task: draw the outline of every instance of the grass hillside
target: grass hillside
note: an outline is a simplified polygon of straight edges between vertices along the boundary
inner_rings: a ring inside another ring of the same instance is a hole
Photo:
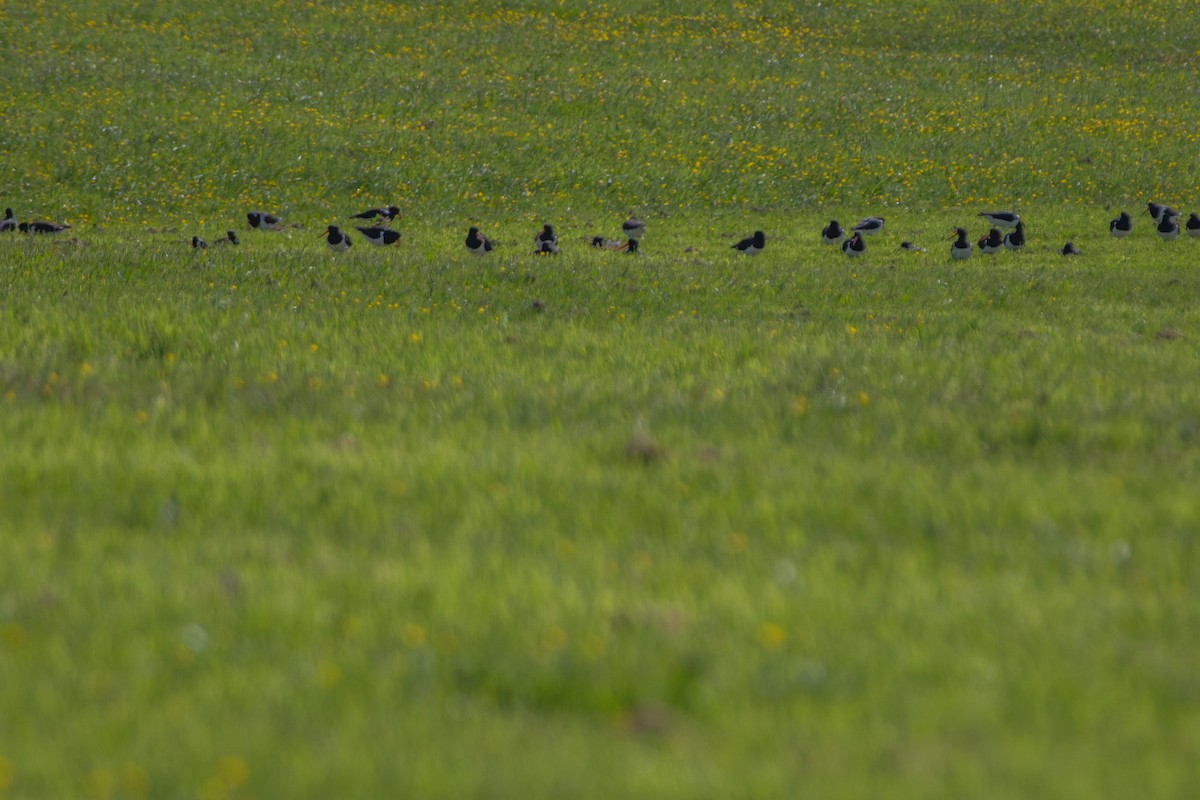
[[[755,4],[443,4],[0,4],[1,207],[73,226],[58,236],[0,235],[0,798],[479,797],[1187,797],[1200,779],[1200,494],[1200,239],[1159,240],[1144,214],[1127,240],[1108,236],[1108,220],[1153,200],[1196,211],[1199,23],[1190,5],[1110,2]],[[1030,237],[1025,250],[950,262],[946,238],[956,225],[986,233],[978,211],[1017,209]],[[397,246],[330,253],[317,234],[361,209],[392,202],[402,208]],[[821,225],[872,215],[888,220],[857,261],[819,242]],[[648,222],[638,256],[590,249],[591,236],[615,237],[630,213]],[[559,228],[561,256],[532,257],[532,236],[543,221]],[[747,259],[727,245],[758,228],[769,236],[764,253]],[[498,243],[477,259],[461,243],[473,223]],[[246,211],[280,213],[283,231],[248,230]],[[242,244],[214,244],[230,228]],[[1070,238],[1084,254],[1057,255]]]

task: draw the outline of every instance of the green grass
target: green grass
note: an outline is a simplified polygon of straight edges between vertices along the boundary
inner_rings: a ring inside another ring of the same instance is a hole
[[[1107,219],[1153,198],[1185,208],[1195,198],[1195,59],[1200,31],[1185,5],[1058,2],[1042,6],[870,3],[793,10],[786,4],[570,6],[532,3],[485,14],[468,5],[286,9],[253,2],[137,10],[84,1],[68,9],[6,8],[0,50],[9,86],[56,88],[0,94],[8,141],[0,159],[0,201],[21,216],[71,221],[71,238],[0,241],[0,797],[1014,797],[1187,797],[1200,776],[1200,622],[1197,242],[1160,243],[1142,217],[1131,240],[1110,240]],[[945,235],[992,207],[1017,207],[1029,222],[1029,252],[950,263]],[[330,255],[315,234],[363,207],[393,200],[404,208],[401,246]],[[889,230],[855,263],[818,243],[821,223],[884,213]],[[586,238],[613,234],[630,211],[649,221],[639,258],[590,251]],[[557,222],[565,252],[552,260],[528,256],[537,221]],[[276,210],[298,226],[276,234],[244,230],[248,209]],[[500,246],[484,260],[462,250],[466,226],[476,219]],[[772,237],[761,257],[739,258],[725,245],[758,227]],[[242,247],[193,253],[188,238],[241,231]],[[1085,252],[1075,260],[1053,252],[1069,237]],[[921,257],[896,250],[901,238],[930,247]]]

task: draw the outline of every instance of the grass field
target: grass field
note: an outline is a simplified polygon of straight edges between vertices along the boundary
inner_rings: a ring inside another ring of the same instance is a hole
[[[1200,20],[1185,2],[921,3],[523,3],[487,11],[473,4],[116,4],[82,1],[64,7],[0,3],[1,207],[73,225],[58,238],[0,234],[0,798],[503,797],[1190,798],[1200,780],[1200,240],[1160,241],[1143,215],[1130,239],[1110,239],[1107,220],[1154,200],[1197,211]],[[1018,209],[1029,225],[1027,251],[951,263],[946,236],[994,207]],[[317,233],[366,206],[400,205],[400,245],[329,254]],[[819,243],[821,224],[879,213],[889,224],[857,261]],[[648,221],[640,256],[591,251],[592,235],[615,236],[630,213]],[[538,224],[557,224],[563,255],[529,256]],[[745,259],[726,245],[758,228],[770,236],[765,253]],[[488,258],[472,258],[461,241],[473,223],[498,242]],[[244,213],[279,212],[290,226],[274,233],[247,230]],[[213,239],[236,228],[241,246],[192,251],[191,235]],[[1054,251],[1070,238],[1084,254],[1067,260]],[[898,251],[902,238],[927,246],[922,256]]]

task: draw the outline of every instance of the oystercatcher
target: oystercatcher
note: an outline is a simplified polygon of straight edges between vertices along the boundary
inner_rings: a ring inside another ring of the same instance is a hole
[[[1158,235],[1165,241],[1169,241],[1178,237],[1179,233],[1179,226],[1175,219],[1167,214],[1163,214],[1157,228]]]
[[[953,259],[958,260],[963,260],[968,258],[972,255],[973,248],[968,239],[967,231],[963,228],[956,228],[955,234],[951,238],[955,239],[950,248],[950,254]]]
[[[1167,206],[1150,201],[1148,201],[1145,213],[1150,214],[1157,224],[1165,217],[1174,218],[1180,216],[1179,212]]]
[[[348,235],[340,231],[338,226],[329,225],[321,235],[324,236],[328,247],[335,252],[342,252],[351,248],[352,244]]]
[[[643,221],[637,218],[631,217],[622,224],[622,232],[628,239],[635,240],[641,239],[645,231],[645,225]]]
[[[45,234],[55,234],[69,229],[71,225],[65,224],[52,223],[43,221],[28,222],[23,222],[19,224],[18,228],[22,233]]]
[[[823,244],[832,245],[841,241],[845,236],[845,231],[837,220],[830,220],[830,223],[822,229],[821,235]]]
[[[621,242],[620,240],[608,239],[602,236],[595,236],[591,241],[591,246],[596,248],[620,251],[626,250],[632,248],[636,252],[637,239],[629,239],[625,242]]]
[[[380,217],[379,225],[384,225],[388,224],[399,215],[400,211],[397,206],[390,205],[386,207],[376,208],[372,208],[357,214],[352,215],[350,219],[372,219],[376,217]]]
[[[866,245],[861,232],[856,231],[851,237],[842,243],[841,247],[844,254],[848,257],[857,257],[865,253]]]
[[[398,241],[401,237],[400,233],[389,228],[378,225],[367,227],[356,227],[356,229],[374,245],[379,246],[384,246],[393,244]]]
[[[923,253],[925,249],[909,241],[903,241],[900,245],[900,249],[915,253]]]
[[[1009,211],[999,211],[995,212],[980,212],[977,216],[984,217],[994,226],[1001,228],[1013,228],[1020,220],[1019,214]]]
[[[262,230],[278,230],[281,226],[281,221],[279,217],[265,212],[248,212],[246,216],[250,227]]]
[[[1016,225],[1014,230],[1004,235],[1003,242],[1005,248],[1013,250],[1020,250],[1025,246],[1024,223],[1019,221]]]
[[[209,246],[206,241],[197,236],[193,236],[191,240],[191,245],[193,249],[205,249]]]
[[[765,234],[760,230],[754,233],[752,237],[745,237],[730,247],[737,250],[741,253],[753,256],[762,251],[765,247]]]
[[[980,238],[976,244],[982,254],[992,255],[1000,251],[1004,247],[1003,238],[998,228],[992,227],[988,234]]]
[[[1200,216],[1193,212],[1190,215],[1186,223],[1185,229],[1186,233],[1189,237],[1200,237]]]
[[[867,235],[873,235],[883,230],[884,226],[884,217],[868,217],[861,220],[853,226],[852,231]]]
[[[465,245],[470,252],[475,255],[480,256],[493,250],[493,245],[487,237],[480,233],[477,227],[470,227],[468,234],[465,240]]]
[[[558,242],[558,238],[550,224],[544,224],[542,228],[535,237],[535,254],[559,254]]]
[[[1120,238],[1127,236],[1132,232],[1132,217],[1126,212],[1122,211],[1118,217],[1110,221],[1109,227],[1111,236]]]
[[[5,208],[5,217],[0,222],[0,232],[11,232],[17,230],[18,224],[14,217],[13,209],[9,208]]]
[[[1062,256],[1066,256],[1081,255],[1081,251],[1071,242],[1067,241],[1058,251]]]

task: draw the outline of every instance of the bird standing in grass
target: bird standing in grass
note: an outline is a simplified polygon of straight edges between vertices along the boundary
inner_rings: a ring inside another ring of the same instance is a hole
[[[1081,255],[1081,252],[1071,241],[1067,241],[1058,252],[1063,256],[1070,256]]]
[[[950,254],[953,259],[958,260],[965,260],[971,256],[973,248],[968,238],[967,231],[963,228],[956,228],[955,234],[951,238],[955,239],[950,248]]]
[[[399,215],[400,210],[395,205],[390,205],[386,207],[366,209],[367,210],[351,216],[350,219],[372,219],[379,217],[378,225],[387,225]]]
[[[355,227],[368,241],[377,246],[384,246],[393,244],[401,238],[401,233],[381,225],[366,227]]]
[[[1025,245],[1024,225],[1023,222],[1018,221],[1014,230],[1005,234],[1003,238],[1003,243],[1005,248],[1013,250],[1021,250]]]
[[[823,244],[832,245],[841,242],[845,236],[845,231],[836,219],[832,219],[829,224],[822,229],[821,235]]]
[[[535,249],[534,254],[559,254],[558,242],[558,238],[550,224],[544,224],[542,228],[535,237]]]
[[[14,211],[10,208],[5,208],[5,217],[0,222],[0,232],[12,232],[17,230],[18,224],[14,216]]]
[[[856,231],[850,238],[843,242],[841,246],[844,254],[848,257],[857,257],[863,254],[866,249],[866,244],[861,232]]]
[[[1180,216],[1179,212],[1165,205],[1156,203],[1152,201],[1147,201],[1147,209],[1142,213],[1147,213],[1153,218],[1156,223],[1160,223],[1164,217],[1174,218]]]
[[[205,249],[208,247],[207,242],[203,239],[197,236],[193,236],[191,240],[191,245],[193,249]]]
[[[1200,215],[1193,212],[1190,215],[1186,223],[1185,229],[1186,233],[1189,237],[1200,237]]]
[[[326,243],[330,250],[337,252],[343,252],[351,248],[352,244],[348,235],[340,231],[339,226],[329,225],[322,234],[325,238]]]
[[[250,227],[261,230],[278,230],[281,226],[281,219],[275,215],[264,212],[256,212],[248,212],[246,216]]]
[[[1127,212],[1122,211],[1117,218],[1111,220],[1109,225],[1110,233],[1113,237],[1121,238],[1129,235],[1132,231],[1132,218]]]
[[[732,249],[736,249],[740,253],[753,256],[761,252],[765,247],[765,234],[760,230],[754,233],[753,236],[743,238],[731,246]]]
[[[1175,218],[1163,213],[1157,227],[1158,235],[1165,241],[1171,241],[1178,237],[1179,233],[1179,226]]]
[[[1014,228],[1020,220],[1019,214],[1009,211],[998,211],[994,212],[981,212],[977,215],[984,218],[992,225],[1001,228]]]
[[[480,233],[477,227],[473,226],[469,228],[468,234],[465,240],[465,245],[470,252],[475,255],[480,256],[493,250],[493,245],[487,237]]]

